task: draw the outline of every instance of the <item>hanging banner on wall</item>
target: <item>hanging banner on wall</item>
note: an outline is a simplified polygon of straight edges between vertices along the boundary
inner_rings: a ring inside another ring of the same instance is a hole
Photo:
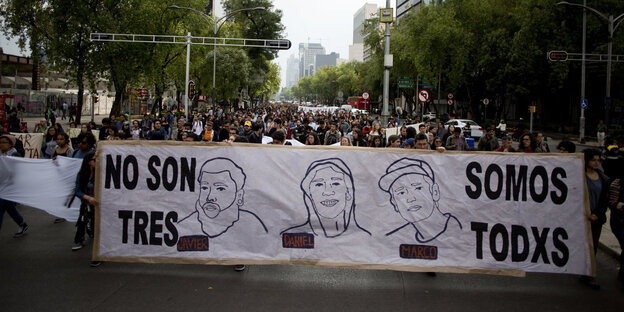
[[[588,204],[584,183],[583,160],[580,155],[562,156],[486,153],[432,153],[393,149],[288,147],[246,144],[214,144],[131,142],[100,142],[96,191],[100,202],[94,258],[109,261],[239,264],[302,264],[416,271],[469,272],[520,275],[527,271],[591,275],[595,271],[587,220]]]

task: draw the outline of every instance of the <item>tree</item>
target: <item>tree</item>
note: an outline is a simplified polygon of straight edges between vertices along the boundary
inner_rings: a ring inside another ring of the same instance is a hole
[[[18,36],[22,49],[27,40],[31,41],[30,48],[36,58],[41,48],[44,52],[52,68],[69,75],[78,87],[76,120],[80,123],[85,82],[94,80],[97,73],[94,66],[91,56],[93,44],[89,41],[89,34],[94,27],[97,16],[103,9],[102,2],[93,0],[77,1],[62,0],[54,1],[41,1],[29,0],[23,1],[7,0],[2,2],[2,21],[3,29],[13,36]]]

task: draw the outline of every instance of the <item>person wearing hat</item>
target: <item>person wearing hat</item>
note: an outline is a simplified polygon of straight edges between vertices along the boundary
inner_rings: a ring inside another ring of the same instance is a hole
[[[395,210],[407,223],[387,233],[386,237],[398,232],[413,229],[415,239],[420,243],[427,243],[434,240],[447,231],[456,231],[462,229],[461,222],[450,213],[443,213],[439,210],[440,190],[436,182],[434,173],[430,165],[422,160],[406,158],[401,158],[390,165],[387,169],[385,175],[381,177],[378,183],[379,188],[390,195],[390,202]]]
[[[252,122],[248,120],[246,121],[245,121],[243,125],[243,129],[239,134],[240,136],[244,136],[248,138],[250,137],[253,132],[252,129]]]
[[[348,231],[361,231],[371,235],[369,231],[358,224],[355,215],[355,190],[353,178],[351,171],[341,159],[335,158],[316,160],[310,164],[300,185],[307,212],[307,219],[305,223],[288,228],[280,233],[298,233],[311,231],[315,236],[322,235],[328,238],[338,237]]]
[[[21,237],[29,229],[27,224],[19,213],[16,208],[16,203],[11,201],[0,198],[0,227],[1,229],[4,212],[6,211],[16,223],[19,227],[17,232],[14,235],[14,237]],[[0,136],[0,157],[14,156],[15,157],[21,157],[21,156],[14,147],[15,143],[15,139],[12,135],[8,134],[4,134]]]

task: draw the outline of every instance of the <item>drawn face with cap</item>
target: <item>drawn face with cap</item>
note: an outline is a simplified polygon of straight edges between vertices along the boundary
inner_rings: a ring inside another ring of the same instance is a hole
[[[199,197],[196,206],[199,213],[200,221],[205,218],[214,219],[223,211],[233,206],[239,206],[243,204],[242,191],[237,191],[237,185],[231,176],[229,171],[225,170],[226,171],[214,172],[203,171],[201,176]]]
[[[439,189],[437,184],[432,184],[433,181],[427,176],[420,174],[407,174],[398,178],[390,187],[391,201],[396,211],[407,221],[411,223],[417,222],[426,219],[433,213],[437,199],[439,199]]]
[[[345,174],[329,166],[317,170],[309,185],[308,192],[315,210],[319,215],[325,218],[335,218],[346,209],[347,205],[351,198],[345,179]]]

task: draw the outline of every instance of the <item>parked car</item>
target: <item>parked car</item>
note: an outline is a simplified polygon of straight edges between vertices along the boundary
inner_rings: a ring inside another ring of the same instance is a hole
[[[422,120],[425,121],[429,120],[432,121],[436,119],[437,118],[436,113],[430,112],[424,114]]]
[[[463,132],[463,128],[467,123],[470,127],[471,132],[470,136],[474,138],[476,142],[482,135],[483,137],[483,128],[480,126],[475,122],[471,120],[465,119],[451,119],[444,124],[444,126],[447,130],[449,125],[454,125],[455,129],[456,128],[458,127],[462,129],[462,134]]]

